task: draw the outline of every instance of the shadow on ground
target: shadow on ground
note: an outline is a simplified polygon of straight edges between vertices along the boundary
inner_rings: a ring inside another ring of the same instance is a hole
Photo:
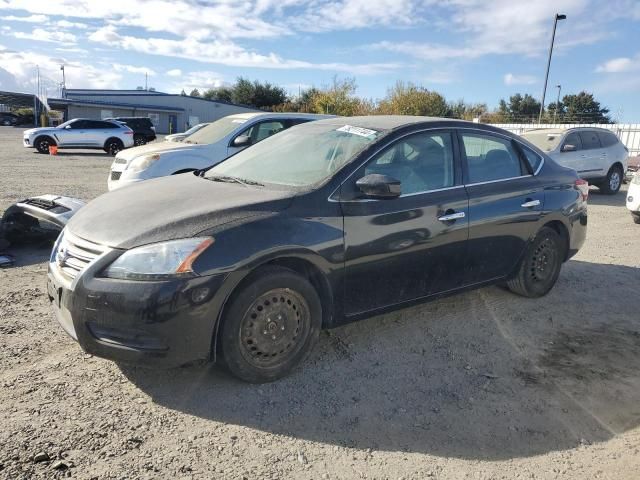
[[[626,203],[627,188],[623,186],[621,190],[615,195],[610,195],[602,193],[597,189],[590,189],[589,194],[588,200],[588,204],[592,205],[611,206],[620,206],[625,207]]]
[[[573,448],[585,442],[601,442],[640,424],[640,319],[635,298],[640,280],[639,268],[572,261],[566,264],[558,284],[545,299],[525,299],[498,288],[488,288],[362,321],[324,333],[311,359],[291,376],[269,385],[250,385],[236,381],[215,367],[155,371],[121,366],[124,374],[159,405],[195,416],[302,439],[365,449],[430,453],[441,456],[491,460],[529,456]],[[598,294],[601,285],[609,283],[614,296],[603,300]]]

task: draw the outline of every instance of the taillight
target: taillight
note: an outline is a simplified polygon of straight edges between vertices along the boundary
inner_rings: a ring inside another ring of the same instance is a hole
[[[577,179],[575,182],[575,188],[581,193],[582,199],[583,201],[587,201],[589,193],[589,185],[587,181],[583,179]]]

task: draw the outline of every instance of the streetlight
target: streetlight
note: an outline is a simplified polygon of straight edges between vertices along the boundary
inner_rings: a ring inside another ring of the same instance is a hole
[[[552,55],[554,43],[557,24],[559,20],[564,20],[568,17],[564,14],[556,14],[555,16],[553,29],[549,51],[548,60],[543,91],[538,123],[540,124],[543,112],[547,86],[550,66]]]
[[[65,65],[63,64],[60,65],[60,69],[62,72],[62,78],[61,97],[64,98],[65,98],[66,87],[65,72]]]
[[[562,88],[560,84],[555,86],[558,90],[557,100],[554,112],[554,124],[556,120],[556,115],[559,108],[560,103],[561,89]]]

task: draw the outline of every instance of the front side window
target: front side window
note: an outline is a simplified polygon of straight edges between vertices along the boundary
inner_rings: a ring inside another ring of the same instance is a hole
[[[578,151],[583,149],[582,141],[579,134],[574,132],[567,135],[562,147],[563,151],[567,145],[574,147],[571,151]]]
[[[439,132],[437,133],[418,133],[402,139],[396,142],[374,157],[366,166],[363,175],[376,174],[386,175],[401,181],[401,194],[411,194],[450,187],[454,185],[454,168],[453,143],[451,132]]]
[[[205,127],[189,136],[189,138],[185,140],[185,143],[204,144],[211,144],[216,143],[225,137],[243,126],[248,120],[245,117],[232,116],[228,116],[211,123]]]
[[[590,131],[580,132],[580,136],[582,141],[583,147],[584,150],[592,149],[596,149],[601,148],[601,144],[598,136],[596,132]]]
[[[207,171],[205,178],[227,176],[260,183],[302,188],[319,184],[332,176],[341,168],[352,160],[364,149],[382,136],[383,132],[341,124],[310,122],[268,138],[254,146],[238,153]]]
[[[89,122],[86,120],[78,120],[74,121],[68,122],[69,127],[74,130],[90,128],[88,126]]]
[[[472,133],[461,133],[468,167],[469,183],[475,183],[499,180],[516,177],[523,175],[523,170],[520,158],[511,141],[495,136]]]
[[[283,122],[277,121],[268,121],[264,122],[260,122],[252,126],[247,130],[240,135],[245,135],[251,137],[251,143],[254,144],[259,142],[285,129]]]

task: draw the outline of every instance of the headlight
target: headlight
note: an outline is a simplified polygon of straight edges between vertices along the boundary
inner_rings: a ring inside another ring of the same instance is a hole
[[[150,154],[135,158],[128,167],[128,170],[135,172],[141,171],[145,170],[160,159],[160,154]]]
[[[213,243],[213,238],[190,238],[153,244],[135,248],[127,251],[119,257],[104,271],[103,275],[110,278],[137,280],[159,280],[194,275],[192,267],[194,262],[203,251]]]

